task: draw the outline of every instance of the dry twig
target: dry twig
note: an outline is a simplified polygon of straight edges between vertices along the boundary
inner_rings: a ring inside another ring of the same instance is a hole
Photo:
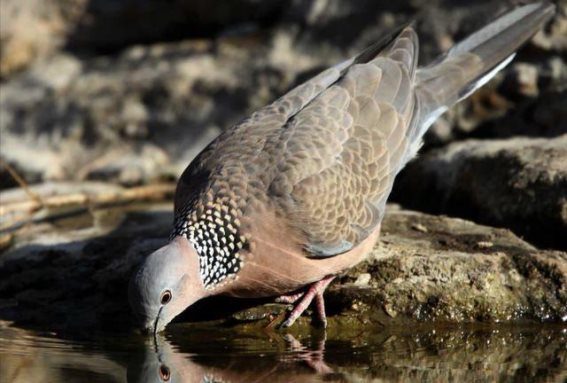
[[[3,222],[0,228],[2,230],[7,230],[17,227],[30,220],[33,214],[39,211],[53,211],[55,215],[60,214],[61,208],[74,208],[77,212],[104,207],[117,206],[134,202],[149,201],[162,201],[173,195],[175,188],[175,184],[155,184],[125,189],[95,193],[87,193],[83,192],[62,194],[56,194],[32,200],[20,201],[0,205],[0,219],[4,219],[8,222]],[[49,214],[47,217],[43,216],[43,220],[50,218]]]
[[[20,176],[16,170],[4,160],[0,159],[0,165],[5,168],[12,177],[31,199],[35,201],[39,205],[43,204],[42,203],[41,199],[37,194],[32,191],[27,183],[24,178]]]

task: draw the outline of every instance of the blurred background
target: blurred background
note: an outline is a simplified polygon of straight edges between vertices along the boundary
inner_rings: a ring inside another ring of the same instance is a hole
[[[118,382],[150,379],[165,362],[176,380],[178,373],[235,380],[314,381],[313,368],[326,372],[325,359],[336,372],[320,376],[320,381],[361,381],[566,382],[567,251],[567,0],[558,0],[556,17],[518,52],[517,58],[490,83],[441,117],[427,134],[422,152],[398,177],[390,201],[417,212],[410,212],[390,203],[382,228],[381,240],[370,260],[338,279],[326,296],[331,322],[326,336],[312,329],[306,316],[295,325],[298,337],[271,338],[261,322],[250,328],[249,303],[221,300],[197,305],[187,319],[226,319],[221,327],[216,321],[173,325],[161,351],[150,340],[135,334],[127,297],[127,283],[137,263],[165,242],[171,228],[173,191],[176,179],[199,151],[221,132],[321,70],[359,52],[398,25],[414,19],[421,41],[421,65],[426,63],[521,0],[0,0],[0,382]],[[449,325],[480,324],[476,329]],[[273,309],[259,305],[261,315]]]
[[[395,26],[414,19],[421,39],[421,64],[426,62],[519,1],[471,0],[405,0],[389,1],[361,0],[223,0],[0,0],[0,160],[0,190],[18,186],[14,172],[29,185],[54,181],[102,181],[128,186],[174,181],[191,159],[216,135],[322,69],[359,52]],[[410,166],[400,177],[392,198],[410,208],[471,218],[476,221],[509,228],[544,247],[563,248],[567,224],[567,156],[566,152],[567,114],[567,1],[559,0],[557,14],[550,24],[519,52],[517,59],[486,87],[442,117],[428,134],[422,160]]]

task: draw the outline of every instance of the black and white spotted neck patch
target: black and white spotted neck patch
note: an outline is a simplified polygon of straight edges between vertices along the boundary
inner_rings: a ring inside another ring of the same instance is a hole
[[[175,235],[183,235],[189,240],[199,255],[200,275],[206,289],[215,287],[229,277],[236,275],[242,266],[242,260],[239,253],[242,248],[247,247],[247,239],[239,233],[240,223],[235,210],[216,204],[211,204],[204,209],[200,215],[187,212],[181,215],[175,225]]]

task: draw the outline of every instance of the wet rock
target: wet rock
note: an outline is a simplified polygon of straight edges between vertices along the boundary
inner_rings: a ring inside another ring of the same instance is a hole
[[[505,230],[482,226],[463,220],[425,215],[404,210],[390,213],[383,227],[383,235],[370,260],[351,271],[329,292],[329,303],[336,299],[343,302],[351,299],[371,312],[370,317],[383,323],[390,323],[408,318],[419,321],[432,321],[461,323],[478,321],[494,322],[527,319],[561,321],[567,320],[567,289],[567,253],[537,250]],[[350,284],[360,271],[369,271],[372,277],[369,289],[361,289]],[[428,228],[428,233],[412,231],[415,221]],[[386,315],[379,318],[376,307],[382,308]]]
[[[392,209],[386,215],[381,240],[368,260],[339,278],[327,294],[330,331],[339,331],[350,326],[370,327],[421,322],[458,323],[525,320],[562,322],[567,319],[567,253],[538,250],[506,230],[492,228],[457,219]],[[133,268],[149,253],[165,243],[172,222],[171,205],[159,205],[85,210],[60,216],[54,215],[14,231],[11,245],[0,257],[0,318],[45,327],[70,329],[119,327],[134,328],[127,300],[127,283]],[[271,300],[242,300],[219,297],[199,302],[186,313],[186,318],[194,320],[224,320],[226,324],[242,324],[261,319],[263,324],[286,310],[284,305],[263,305]],[[310,320],[303,317],[296,328],[303,330]]]
[[[475,224],[468,221],[401,210],[391,211],[384,222],[382,236],[368,261],[351,270],[330,287],[326,295],[331,335],[352,328],[380,325],[390,326],[417,322],[434,323],[487,323],[530,320],[541,322],[567,321],[567,252],[537,250],[508,231]],[[428,233],[417,232],[411,228],[416,222],[428,228]],[[368,285],[359,284],[361,276],[370,274]],[[302,317],[300,327],[308,323],[308,319]]]
[[[537,139],[519,138],[504,140],[467,141],[451,144],[445,148],[430,152],[410,164],[399,177],[394,187],[393,199],[411,208],[469,218],[479,222],[512,228],[515,232],[540,245],[567,250],[566,236],[567,230],[567,134],[553,139]]]

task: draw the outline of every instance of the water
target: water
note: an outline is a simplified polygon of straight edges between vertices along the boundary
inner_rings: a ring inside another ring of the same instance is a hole
[[[381,331],[354,333],[337,331],[331,336],[315,329],[303,334],[287,334],[250,327],[235,329],[210,325],[174,324],[164,335],[155,339],[135,334],[66,334],[46,333],[12,327],[0,324],[0,382],[265,382],[398,382],[402,381],[443,382],[565,382],[567,378],[567,327],[554,325],[435,328],[386,328]]]

